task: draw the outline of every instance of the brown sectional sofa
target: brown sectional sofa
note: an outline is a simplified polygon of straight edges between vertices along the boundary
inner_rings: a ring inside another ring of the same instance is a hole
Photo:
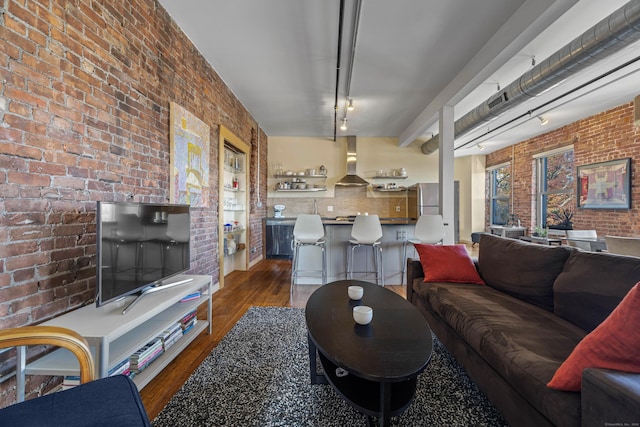
[[[627,293],[640,279],[640,258],[586,252],[565,246],[557,247],[538,245],[485,234],[481,240],[476,268],[487,285],[448,283],[424,283],[424,274],[419,260],[407,260],[407,297],[425,316],[434,332],[512,426],[596,426],[632,424],[640,421],[640,375],[600,369],[588,369],[583,372],[582,393],[553,390],[546,386],[558,368],[580,341],[609,315]]]

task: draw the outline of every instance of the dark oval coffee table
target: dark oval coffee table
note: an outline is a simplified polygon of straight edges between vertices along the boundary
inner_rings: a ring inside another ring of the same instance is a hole
[[[379,417],[381,426],[388,425],[391,417],[402,413],[414,398],[418,374],[426,368],[431,356],[433,343],[430,328],[421,313],[403,297],[383,287],[371,283],[345,279],[322,286],[311,295],[307,303],[305,313],[308,332],[311,382],[315,384],[329,382],[343,398],[359,411],[369,416]],[[352,310],[355,305],[367,305],[373,308],[374,313],[372,322],[365,326],[356,324],[352,316]],[[350,284],[364,287],[364,297],[359,301],[349,300],[347,289]],[[317,374],[316,349],[325,374]]]

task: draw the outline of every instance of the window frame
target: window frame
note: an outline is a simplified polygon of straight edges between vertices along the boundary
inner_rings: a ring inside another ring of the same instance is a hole
[[[508,214],[503,223],[496,222],[495,213],[496,215],[495,204],[497,202],[506,200],[508,206],[510,207],[512,202],[513,171],[511,161],[499,164],[486,169],[489,177],[489,216],[491,225],[506,225],[508,220]],[[497,182],[496,178],[497,172],[507,167],[509,168],[510,181],[509,182],[509,191],[505,194],[497,194]],[[509,212],[512,210],[509,207]]]
[[[549,195],[558,194],[565,194],[575,197],[575,174],[573,178],[573,184],[568,189],[547,191],[547,167],[549,158],[558,155],[562,155],[570,151],[573,152],[574,158],[573,164],[570,170],[575,170],[575,153],[573,144],[565,146],[534,155],[536,176],[535,209],[536,226],[543,228],[548,227],[548,220],[547,215]]]

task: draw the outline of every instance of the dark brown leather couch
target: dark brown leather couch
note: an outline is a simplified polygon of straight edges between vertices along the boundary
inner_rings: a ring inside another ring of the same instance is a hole
[[[582,393],[552,390],[546,386],[557,369],[580,341],[609,315],[627,293],[640,279],[640,258],[586,252],[566,246],[554,247],[539,245],[491,235],[482,235],[476,268],[487,285],[447,283],[424,283],[424,274],[419,260],[407,260],[407,297],[425,316],[433,331],[512,426],[579,426],[632,425],[640,421],[640,375],[599,369],[584,370]]]

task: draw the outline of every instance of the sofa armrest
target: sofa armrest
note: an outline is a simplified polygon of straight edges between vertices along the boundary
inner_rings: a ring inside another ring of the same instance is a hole
[[[413,293],[413,283],[414,279],[419,278],[424,279],[424,274],[423,270],[422,265],[418,259],[411,258],[407,258],[407,270],[406,268],[407,279],[406,284],[407,282],[406,296],[407,300],[411,302]]]
[[[590,427],[612,425],[637,425],[640,421],[640,374],[603,369],[589,368],[583,371],[581,396],[582,418],[582,426]]]

